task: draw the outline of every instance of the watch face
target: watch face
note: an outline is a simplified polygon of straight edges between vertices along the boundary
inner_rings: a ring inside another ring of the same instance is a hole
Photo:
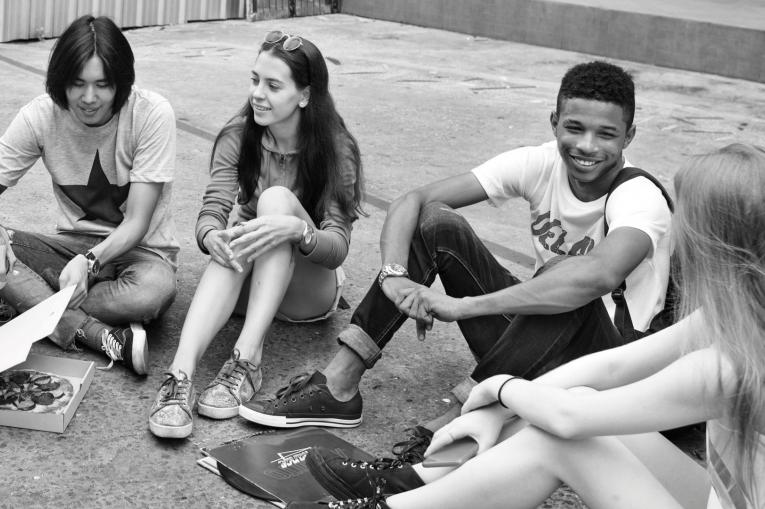
[[[403,266],[396,264],[386,265],[386,273],[391,276],[400,276],[408,274],[406,270]]]
[[[390,276],[398,277],[399,276],[404,276],[408,278],[409,274],[406,268],[399,264],[387,264],[382,267],[378,280],[378,284],[381,285],[386,278]]]
[[[309,225],[307,225],[306,229],[303,236],[303,241],[306,245],[310,244],[314,236],[314,229]]]
[[[91,275],[95,276],[99,274],[100,268],[100,261],[90,252],[85,255],[88,263],[88,271]]]

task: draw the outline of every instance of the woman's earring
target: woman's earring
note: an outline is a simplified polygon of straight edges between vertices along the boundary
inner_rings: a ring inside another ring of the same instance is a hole
[[[307,100],[303,100],[299,102],[299,106],[302,108],[305,108],[307,106],[308,102]]]

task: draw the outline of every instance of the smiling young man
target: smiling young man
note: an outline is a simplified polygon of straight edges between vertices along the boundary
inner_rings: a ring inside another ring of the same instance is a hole
[[[133,87],[135,77],[133,53],[126,38],[109,18],[84,16],[72,22],[52,48],[46,79],[47,94],[37,97],[21,109],[0,139],[0,193],[11,187],[41,158],[51,177],[54,196],[58,205],[56,233],[49,235],[0,227],[0,297],[22,313],[63,287],[76,285],[70,305],[50,338],[66,350],[80,344],[104,352],[113,361],[120,361],[137,374],[146,374],[148,367],[146,336],[141,324],[158,316],[171,304],[176,292],[175,270],[178,247],[170,206],[175,157],[175,118],[170,104],[159,95]]]
[[[456,321],[478,362],[470,380],[454,390],[463,402],[473,384],[500,372],[532,378],[577,356],[625,343],[612,321],[615,305],[609,293],[627,279],[626,298],[636,331],[646,331],[653,316],[663,308],[669,269],[671,212],[659,188],[646,178],[631,179],[617,188],[605,204],[610,185],[628,163],[622,154],[634,137],[634,82],[620,67],[604,62],[592,62],[571,67],[562,80],[555,109],[550,119],[555,141],[502,153],[467,173],[419,188],[401,197],[390,206],[381,236],[382,270],[353,315],[350,326],[339,335],[341,349],[325,369],[292,384],[275,399],[243,405],[239,414],[252,421],[281,428],[305,425],[352,426],[361,422],[362,401],[357,387],[364,372],[377,362],[383,348],[407,317],[415,318],[421,338],[435,320]],[[537,275],[523,283],[502,267],[456,209],[486,200],[498,206],[512,198],[522,198],[528,201]],[[418,425],[410,443],[398,448],[406,460],[414,460],[429,440],[430,431]],[[438,274],[447,294],[428,288]],[[452,418],[453,412],[429,424],[430,430]],[[604,232],[604,217],[609,222],[608,236]]]

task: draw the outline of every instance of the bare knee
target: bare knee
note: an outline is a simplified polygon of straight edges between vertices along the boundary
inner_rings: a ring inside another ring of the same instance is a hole
[[[584,386],[577,386],[568,389],[569,392],[577,395],[581,395],[590,394],[598,392],[596,389],[590,387]]]
[[[296,215],[298,210],[302,207],[296,195],[289,189],[283,186],[272,186],[263,191],[258,199],[257,210],[258,216],[272,214],[287,214]]]

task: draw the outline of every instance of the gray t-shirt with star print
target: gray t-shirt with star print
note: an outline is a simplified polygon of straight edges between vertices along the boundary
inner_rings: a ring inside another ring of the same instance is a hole
[[[151,219],[148,231],[138,246],[155,252],[176,266],[179,245],[176,239],[170,204],[174,174],[176,141],[174,112],[168,101],[158,94],[134,87],[125,105],[106,124],[96,127],[86,126],[69,111],[58,107],[47,94],[37,97],[20,110],[0,140],[0,184],[11,188],[41,158],[52,179],[53,192],[60,211],[56,226],[57,231],[108,236],[124,219],[131,182],[162,183],[163,189]]]

